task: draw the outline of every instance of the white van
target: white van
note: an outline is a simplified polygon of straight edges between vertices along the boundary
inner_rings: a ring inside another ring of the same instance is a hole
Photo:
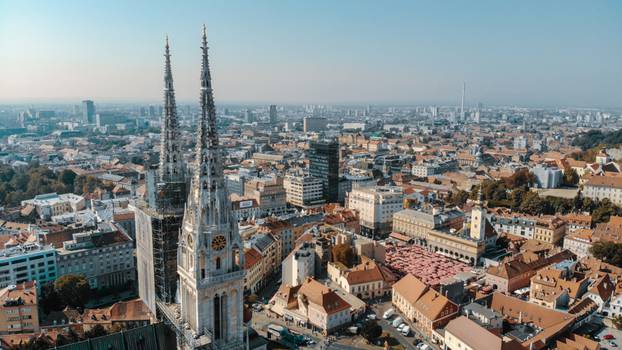
[[[391,309],[386,310],[383,315],[383,319],[388,319],[393,316],[394,312],[395,312],[393,308],[389,308]]]
[[[408,336],[410,332],[410,328],[407,324],[401,331],[401,332],[404,336]]]

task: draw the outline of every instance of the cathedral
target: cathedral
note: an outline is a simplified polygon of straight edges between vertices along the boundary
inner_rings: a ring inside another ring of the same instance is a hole
[[[244,254],[236,220],[233,216],[232,207],[225,185],[223,170],[223,157],[216,129],[216,115],[209,64],[206,32],[205,27],[203,31],[202,54],[201,89],[200,98],[201,110],[196,149],[194,171],[186,204],[178,248],[179,301],[181,308],[181,319],[195,335],[208,335],[214,348],[243,348],[243,314]]]
[[[188,173],[183,161],[179,127],[175,108],[168,39],[165,48],[165,71],[164,106],[160,159],[157,169],[151,176],[147,175],[148,191],[144,206],[136,209],[145,215],[137,215],[137,257],[142,266],[139,270],[139,292],[144,301],[176,332],[178,349],[245,349],[243,319],[244,257],[242,243],[225,184],[223,170],[223,156],[218,137],[216,123],[216,114],[209,63],[206,30],[204,26],[202,41],[202,58],[199,123],[197,127],[195,157],[192,172]],[[160,232],[153,222],[155,218],[175,214],[174,224]],[[170,254],[174,246],[176,255]],[[177,271],[170,271],[174,265]]]

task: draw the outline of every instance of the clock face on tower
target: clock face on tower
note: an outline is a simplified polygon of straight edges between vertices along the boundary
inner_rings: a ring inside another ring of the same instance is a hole
[[[226,239],[223,235],[219,235],[215,237],[214,237],[211,244],[212,249],[215,250],[219,251],[225,248],[226,244]]]

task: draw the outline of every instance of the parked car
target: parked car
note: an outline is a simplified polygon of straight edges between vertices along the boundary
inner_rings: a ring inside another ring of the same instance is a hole
[[[395,311],[393,308],[389,308],[391,309],[386,310],[383,315],[383,319],[388,319],[394,315]]]
[[[410,332],[410,327],[407,325],[403,327],[401,331],[402,335],[407,336],[405,337],[409,336]]]
[[[615,339],[615,337],[611,334],[607,334],[603,336],[603,339],[610,340]]]
[[[375,313],[371,313],[367,315],[367,319],[372,320],[376,320],[377,318],[376,314]]]
[[[399,332],[403,331],[402,330],[406,325],[405,323],[401,323],[397,328],[397,331]]]
[[[394,320],[393,320],[392,325],[395,329],[396,328],[403,322],[403,319],[400,317],[398,317]]]

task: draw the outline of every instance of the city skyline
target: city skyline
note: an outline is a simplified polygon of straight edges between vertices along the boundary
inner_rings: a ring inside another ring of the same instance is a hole
[[[592,4],[557,2],[541,4],[535,2],[521,3],[522,9],[510,4],[489,3],[465,4],[457,2],[427,5],[399,2],[388,8],[372,2],[315,3],[311,4],[279,2],[257,5],[244,1],[231,2],[189,3],[181,9],[164,3],[149,9],[143,4],[2,3],[0,9],[0,51],[10,53],[0,56],[0,65],[6,69],[0,84],[0,103],[24,103],[35,102],[74,103],[86,98],[101,102],[161,102],[162,59],[165,34],[169,34],[178,101],[183,104],[196,102],[196,55],[199,49],[191,40],[203,22],[207,23],[211,44],[219,52],[213,58],[217,73],[215,96],[219,104],[247,103],[256,104],[438,104],[459,106],[463,81],[469,86],[464,106],[473,106],[480,102],[491,105],[594,107],[618,107],[622,89],[617,83],[622,75],[622,66],[616,61],[622,54],[620,4],[612,2]]]

